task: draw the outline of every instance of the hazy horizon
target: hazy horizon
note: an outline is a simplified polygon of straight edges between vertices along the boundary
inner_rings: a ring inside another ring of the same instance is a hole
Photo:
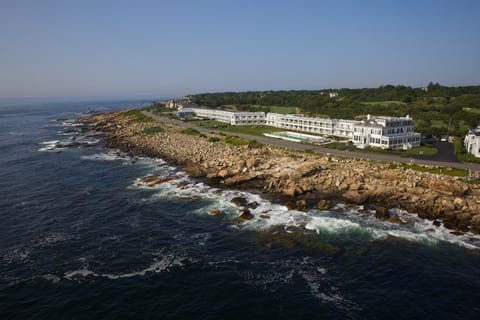
[[[0,14],[0,39],[2,46],[0,53],[0,99],[32,98],[37,99],[65,98],[96,99],[153,99],[208,92],[282,90],[306,90],[377,87],[388,84],[421,87],[431,81],[449,86],[480,85],[480,36],[480,2],[472,0],[455,1],[404,1],[400,2],[375,0],[361,1],[174,1],[83,1],[79,2],[22,0],[4,2]]]

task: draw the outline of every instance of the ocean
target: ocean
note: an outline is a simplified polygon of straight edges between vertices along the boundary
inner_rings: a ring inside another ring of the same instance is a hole
[[[267,319],[479,319],[480,312],[480,237],[471,234],[459,235],[402,211],[397,212],[409,223],[401,225],[378,221],[367,207],[338,204],[330,210],[292,211],[255,192],[222,189],[192,178],[163,160],[132,156],[119,150],[105,149],[100,132],[82,132],[74,120],[80,116],[95,111],[102,112],[147,105],[147,101],[60,102],[30,101],[23,103],[0,105],[0,319]],[[230,201],[238,195],[259,204],[251,210],[255,218],[248,221],[238,220],[239,208]],[[138,180],[149,175],[169,177],[170,181],[150,188]],[[214,216],[209,214],[212,209],[222,209],[222,214]]]

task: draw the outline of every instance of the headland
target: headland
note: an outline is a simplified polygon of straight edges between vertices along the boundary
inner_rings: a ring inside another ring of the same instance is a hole
[[[132,112],[116,112],[94,115],[79,119],[87,128],[102,131],[106,138],[106,147],[117,148],[135,155],[143,155],[162,158],[180,166],[193,177],[204,179],[211,184],[232,188],[255,190],[277,198],[290,208],[300,210],[311,208],[327,210],[337,201],[361,205],[376,210],[375,216],[379,219],[393,223],[405,223],[392,209],[398,208],[432,221],[432,229],[441,224],[455,232],[467,232],[480,233],[480,186],[461,177],[417,171],[407,165],[342,157],[325,154],[297,151],[277,146],[263,144],[213,132],[203,133],[193,129],[185,129],[175,124],[167,118],[145,121]],[[146,177],[144,183],[154,185],[166,181],[164,177]]]

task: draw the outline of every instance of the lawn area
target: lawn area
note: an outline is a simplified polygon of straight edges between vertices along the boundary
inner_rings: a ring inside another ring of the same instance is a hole
[[[480,114],[480,109],[478,108],[469,108],[465,107],[467,108],[463,108],[463,112],[464,111],[474,114]]]
[[[212,129],[219,129],[223,131],[223,132],[238,133],[260,136],[264,133],[285,131],[285,129],[268,126],[262,125],[249,125],[235,126],[225,123],[214,120],[192,120],[188,122],[196,125],[200,127]]]
[[[439,150],[435,147],[430,145],[422,146],[414,148],[408,150],[394,149],[385,149],[375,148],[357,149],[354,145],[350,143],[333,142],[325,145],[324,146],[330,149],[345,150],[362,152],[373,153],[388,154],[400,156],[405,157],[421,155],[427,156],[431,155],[435,155]]]
[[[435,146],[431,145],[426,145],[424,146],[416,147],[405,151],[405,154],[409,156],[413,156],[413,155],[417,156],[418,155],[423,156],[421,155],[427,156],[434,155],[438,153],[438,149]]]
[[[268,126],[262,125],[252,126],[254,125],[248,126],[231,126],[230,124],[230,126],[223,128],[222,127],[222,131],[252,135],[261,136],[265,133],[274,132],[286,131],[286,129],[279,128]]]
[[[183,130],[182,129],[181,133],[189,135],[200,135],[200,132],[198,130],[191,128],[187,128]]]
[[[190,120],[187,122],[192,123],[198,126],[211,129],[222,129],[230,126],[229,124],[215,120],[210,120],[204,119],[206,120],[201,119],[199,120]]]
[[[466,177],[469,173],[468,170],[454,168],[446,167],[432,167],[422,166],[414,164],[391,164],[392,167],[398,166],[403,168],[421,172],[427,172],[437,174],[442,174],[450,176]]]

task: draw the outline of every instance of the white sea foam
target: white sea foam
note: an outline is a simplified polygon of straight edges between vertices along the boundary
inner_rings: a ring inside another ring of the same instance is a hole
[[[187,259],[186,257],[178,257],[174,255],[168,255],[160,259],[156,259],[147,267],[141,270],[124,273],[115,274],[111,273],[98,273],[89,269],[85,267],[77,270],[69,271],[64,273],[63,278],[69,280],[75,280],[80,278],[91,277],[100,277],[107,278],[112,280],[135,277],[144,276],[150,273],[155,273],[168,272],[171,268],[184,266]]]
[[[480,237],[472,234],[458,235],[452,234],[450,230],[442,226],[438,227],[432,225],[431,221],[421,219],[417,216],[401,210],[391,210],[407,224],[398,224],[377,220],[374,216],[374,212],[365,210],[361,207],[354,207],[343,204],[337,204],[331,211],[311,210],[307,212],[288,210],[286,206],[274,204],[258,195],[247,192],[214,188],[190,178],[186,174],[179,172],[173,173],[174,167],[164,168],[163,174],[175,176],[173,180],[151,187],[137,183],[137,187],[151,188],[157,191],[152,200],[159,198],[178,198],[190,201],[197,199],[206,200],[208,204],[192,212],[201,215],[208,215],[212,209],[220,209],[223,213],[223,217],[237,220],[240,214],[240,208],[230,201],[235,197],[244,197],[249,203],[256,202],[258,207],[249,210],[255,218],[246,221],[235,227],[240,229],[261,230],[267,230],[273,227],[283,226],[287,233],[292,226],[314,231],[323,236],[333,236],[348,235],[353,238],[359,237],[365,240],[382,240],[390,238],[397,238],[432,245],[441,242],[446,242],[473,249],[480,249]]]

